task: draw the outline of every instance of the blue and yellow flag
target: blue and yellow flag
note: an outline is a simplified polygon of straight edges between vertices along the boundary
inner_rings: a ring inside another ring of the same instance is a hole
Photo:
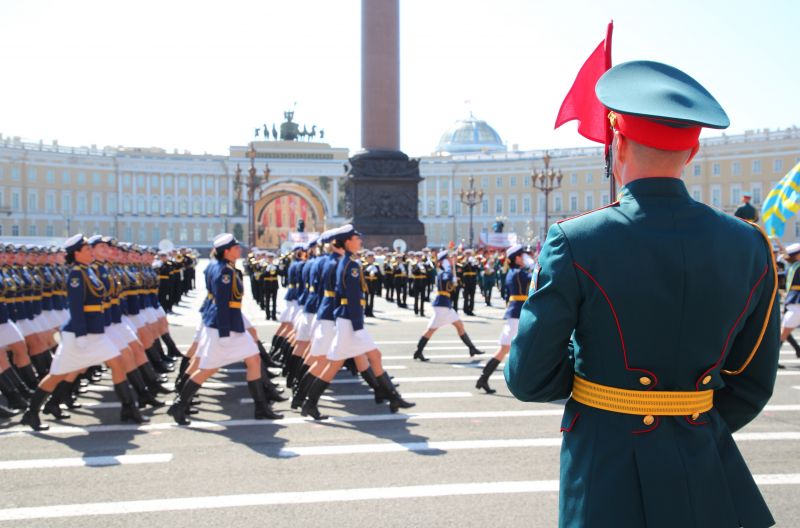
[[[800,208],[800,163],[798,163],[780,180],[776,187],[769,192],[762,205],[762,219],[766,233],[770,236],[781,237],[784,232],[785,224]]]

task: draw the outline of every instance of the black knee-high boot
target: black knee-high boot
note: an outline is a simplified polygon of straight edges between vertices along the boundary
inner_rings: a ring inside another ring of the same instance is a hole
[[[168,366],[165,364],[154,345],[145,350],[147,358],[157,372],[163,374],[170,372]]]
[[[275,368],[279,368],[282,366],[274,361],[267,352],[262,341],[258,340],[256,342],[259,353],[262,363],[264,363],[269,367]]]
[[[151,395],[155,397],[159,394],[168,394],[172,392],[171,390],[161,384],[158,379],[158,376],[152,366],[149,362],[145,362],[136,369],[140,372],[145,384]]]
[[[276,420],[282,419],[283,415],[275,412],[271,407],[266,398],[263,381],[262,379],[256,379],[258,380],[248,381],[248,388],[255,405],[254,415],[254,419],[259,420],[265,419]]]
[[[299,383],[302,379],[307,373],[310,369],[310,365],[306,363],[301,361],[295,377],[295,382],[293,386],[293,391],[296,391]]]
[[[321,396],[329,385],[329,383],[319,378],[315,378],[308,389],[307,398],[301,409],[301,416],[310,416],[316,421],[328,419],[328,416],[321,414],[318,408],[318,403]]]
[[[20,375],[26,384],[31,390],[35,391],[38,385],[38,380],[32,364],[29,364],[19,368]]]
[[[160,357],[162,362],[164,363],[168,370],[170,372],[174,371],[174,362],[172,359],[164,350],[160,339],[155,339],[152,346],[155,350],[156,354]]]
[[[412,358],[416,360],[421,360],[423,363],[430,360],[424,356],[423,351],[429,339],[423,335],[417,344],[417,348]]]
[[[371,367],[369,367],[365,370],[360,372],[360,374],[369,387],[374,391],[375,403],[381,405],[388,396],[381,386]]]
[[[45,352],[40,354],[30,356],[31,361],[34,366],[36,370],[37,376],[40,382],[49,372],[49,362],[47,357],[49,352]]]
[[[787,340],[793,348],[795,350],[796,356],[800,358],[800,345],[794,338],[792,334],[789,334]]]
[[[408,402],[403,399],[393,384],[387,372],[385,372],[377,378],[387,397],[390,401],[390,409],[392,413],[396,413],[399,409],[403,408],[404,409],[414,407],[415,403]]]
[[[23,416],[21,422],[24,425],[28,425],[35,431],[43,431],[49,429],[49,425],[41,423],[39,413],[43,404],[51,394],[38,387],[30,401],[30,406]]]
[[[471,341],[467,333],[465,331],[460,337],[462,341],[468,347],[469,351],[471,357],[484,354],[484,352],[479,350],[475,346]]]
[[[178,396],[168,410],[168,414],[173,417],[176,423],[180,425],[190,425],[191,422],[188,417],[190,407],[192,399],[201,386],[189,378],[185,382]]]
[[[138,397],[138,408],[141,409],[149,405],[155,408],[159,408],[165,405],[163,401],[156,399],[147,386],[141,371],[139,369],[135,369],[127,373],[127,378],[131,385],[135,390]]]
[[[486,364],[481,375],[476,384],[476,389],[482,389],[488,394],[494,394],[496,391],[489,386],[488,381],[490,377],[498,367],[500,363],[496,358],[492,357]]]
[[[141,424],[149,422],[149,418],[142,415],[135,403],[132,389],[126,380],[123,381],[114,385],[114,389],[122,405],[120,416],[120,420],[123,422],[131,421],[135,423]]]
[[[178,358],[182,356],[181,352],[176,345],[169,332],[164,333],[166,334],[161,335],[161,340],[163,340],[167,347],[168,352],[168,356],[172,358]]]
[[[5,372],[8,378],[13,384],[17,390],[26,400],[30,398],[35,390],[28,387],[26,383],[24,382],[17,369],[12,365]]]
[[[358,375],[358,371],[355,362],[353,358],[348,358],[350,359],[345,360],[344,365],[351,374],[352,376],[356,376]]]
[[[29,402],[17,389],[9,377],[8,369],[0,374],[0,392],[7,398],[9,407],[13,409],[24,410],[28,408]]]
[[[297,391],[294,393],[291,404],[291,408],[295,410],[301,407],[306,398],[309,389],[311,384],[317,378],[309,372],[305,374],[297,385]]]
[[[52,415],[57,420],[67,419],[71,417],[69,413],[61,409],[60,404],[65,403],[71,391],[71,384],[66,381],[61,381],[54,390],[50,398],[44,406],[43,413]]]

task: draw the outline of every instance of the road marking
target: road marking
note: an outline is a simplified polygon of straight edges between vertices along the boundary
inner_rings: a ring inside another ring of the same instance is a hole
[[[476,381],[476,376],[421,376],[417,377],[397,377],[393,380],[398,383],[411,383],[463,381]],[[203,388],[216,388],[214,389],[228,388],[236,386],[243,386],[247,383],[242,381],[240,382],[207,382],[203,384]],[[363,384],[363,380],[359,377],[346,378],[346,377],[341,379],[334,379],[330,384]]]
[[[468,369],[481,369],[485,367],[485,363],[470,363],[464,364],[462,363],[458,364],[454,363],[450,363],[451,368]],[[505,363],[500,363],[497,367],[501,369],[505,367]]]
[[[165,463],[170,462],[173,458],[173,454],[152,454],[148,455],[127,455],[107,456],[41,459],[0,461],[0,470],[34,469],[49,468],[80,467],[104,467],[109,466],[142,464]]]
[[[37,507],[8,508],[0,510],[0,521],[17,521],[37,519],[131,514],[138,513],[264,506],[348,502],[375,500],[392,500],[437,497],[532,493],[553,493],[558,491],[559,480],[537,480],[533,481],[514,481],[442,484],[373,488],[340,489],[296,492],[283,492],[142,500],[58,505]],[[762,485],[779,485],[800,484],[800,474],[768,474],[754,476],[756,483]]]
[[[777,375],[778,376],[800,376],[800,370],[778,370]]]
[[[547,416],[560,417],[563,412],[562,407],[551,409],[510,411],[446,412],[378,414],[333,416],[326,421],[316,422],[310,418],[297,417],[271,420],[238,419],[212,422],[194,419],[189,427],[178,426],[172,422],[151,423],[142,425],[127,424],[77,426],[51,426],[48,431],[36,433],[25,426],[16,426],[0,430],[0,438],[24,435],[35,435],[45,437],[53,435],[85,435],[93,433],[129,431],[157,431],[175,429],[223,430],[234,427],[251,426],[309,424],[378,422],[391,421],[407,421],[412,422],[428,420],[465,419],[492,419],[542,417]]]
[[[429,399],[452,398],[468,398],[473,396],[473,393],[467,392],[420,392],[418,393],[403,393],[403,398],[407,400],[416,399]],[[324,401],[330,401],[334,402],[341,401],[349,401],[374,400],[374,394],[352,394],[348,395],[331,396],[323,395],[320,399]],[[241,398],[239,403],[249,403],[253,401],[249,398]]]
[[[561,437],[553,437],[551,438],[512,439],[483,440],[415,442],[409,443],[385,443],[342,445],[317,446],[286,448],[279,451],[278,456],[288,458],[303,456],[335,455],[354,454],[399,452],[444,451],[475,449],[491,449],[529,447],[557,447],[561,445]]]
[[[378,345],[408,344],[417,345],[418,340],[413,341],[399,340],[386,340],[384,341],[374,341]],[[461,344],[461,347],[454,347],[457,349],[463,348],[465,344],[460,340],[440,340],[436,339],[435,343],[440,344]],[[472,339],[473,343],[496,343],[498,339]],[[452,347],[446,347],[440,348],[435,345],[426,347],[426,350],[448,350],[455,349]]]

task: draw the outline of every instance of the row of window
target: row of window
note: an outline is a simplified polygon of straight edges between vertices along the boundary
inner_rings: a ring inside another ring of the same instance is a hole
[[[772,173],[782,175],[790,167],[785,167],[783,159],[773,159],[772,164]],[[737,160],[731,162],[730,168],[732,176],[742,176],[742,162]],[[751,174],[762,174],[762,160],[756,159],[751,161]],[[718,162],[714,162],[711,166],[712,176],[721,176],[722,172],[722,165]],[[692,175],[696,177],[702,175],[702,167],[700,163],[694,163],[692,169]],[[800,157],[795,160],[800,163]]]
[[[163,180],[164,188],[168,190],[174,186],[177,180],[178,189],[183,190],[187,188],[190,177],[183,175],[178,176],[176,181],[174,176],[170,174],[162,176],[153,174],[149,176],[149,182],[151,190],[160,189]],[[200,176],[191,176],[191,186],[193,191],[201,191],[201,186],[205,181],[205,191],[210,192],[215,191],[215,184],[216,178],[213,176],[207,176],[204,178]],[[123,173],[122,178],[124,187],[129,187],[135,182],[136,187],[141,190],[145,189],[148,182],[148,177],[144,174],[138,174],[134,176],[129,173]],[[219,182],[220,188],[225,188],[227,182],[224,177],[220,177]]]
[[[83,171],[74,172],[68,170],[60,171],[60,177],[54,169],[43,169],[35,167],[27,167],[27,181],[33,183],[41,181],[50,184],[76,185],[80,186],[87,185],[98,186],[105,185],[111,187],[116,186],[116,175],[112,172],[107,173],[93,172],[89,174]],[[21,168],[15,166],[7,170],[11,181],[21,181]],[[150,175],[149,182],[152,189],[161,189],[161,175]],[[205,185],[205,190],[209,192],[215,191],[215,177],[211,176],[204,177]],[[135,180],[138,189],[145,189],[147,182],[146,176],[142,174],[137,174]],[[173,188],[175,181],[173,175],[164,175],[163,179],[164,187],[168,189]],[[191,186],[194,191],[200,191],[203,179],[199,176],[193,176]],[[178,188],[184,190],[188,187],[188,176],[182,175],[177,178]],[[131,173],[124,173],[123,178],[123,184],[130,187],[133,181]],[[220,188],[225,188],[227,182],[223,176],[220,180]],[[0,166],[0,180],[4,179],[4,167]]]
[[[207,244],[223,229],[217,226],[208,226],[204,229],[199,227],[189,228],[182,226],[177,229],[177,239],[175,238],[176,230],[172,225],[163,230],[160,226],[153,226],[149,228],[142,226],[135,229],[130,226],[124,226],[122,230],[122,240],[135,240],[140,243],[155,245],[164,238],[182,243]],[[64,224],[58,232],[58,236],[66,237],[72,235],[69,231],[93,234],[102,234],[117,236],[115,226],[110,226],[107,230],[102,230],[96,225],[92,226],[78,222],[73,221],[71,225]],[[41,236],[52,237],[56,236],[56,231],[54,224],[47,224],[42,231],[37,224],[32,223],[27,226],[26,236]],[[21,236],[19,224],[12,224],[8,235],[13,236]],[[0,222],[0,236],[4,236],[4,226]]]
[[[494,210],[489,210],[492,200],[488,197],[484,197],[474,212],[482,215],[493,214],[497,215],[506,214],[531,214],[531,196],[525,196],[521,197],[511,196],[507,198],[497,195],[493,200]],[[553,196],[548,210],[555,213],[566,212],[578,212],[582,210],[591,210],[597,207],[594,193],[585,193],[583,202],[579,202],[579,193],[573,193],[568,197],[568,201],[565,205],[563,196],[559,193]],[[439,201],[439,210],[436,209],[436,200],[428,199],[427,210],[423,209],[424,204],[420,199],[419,206],[419,214],[423,216],[449,216],[449,200],[443,199]],[[469,212],[469,208],[456,198],[453,205],[453,215],[460,215]],[[544,195],[538,195],[537,211],[545,211],[545,199]],[[604,191],[601,195],[600,206],[609,204],[608,193]]]

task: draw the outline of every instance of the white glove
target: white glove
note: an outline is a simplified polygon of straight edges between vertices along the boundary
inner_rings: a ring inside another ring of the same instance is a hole
[[[531,256],[526,253],[522,256],[525,267],[532,269],[534,268],[535,262]]]
[[[220,346],[225,347],[230,347],[232,344],[232,339],[228,336],[226,337],[220,337],[219,342]]]

